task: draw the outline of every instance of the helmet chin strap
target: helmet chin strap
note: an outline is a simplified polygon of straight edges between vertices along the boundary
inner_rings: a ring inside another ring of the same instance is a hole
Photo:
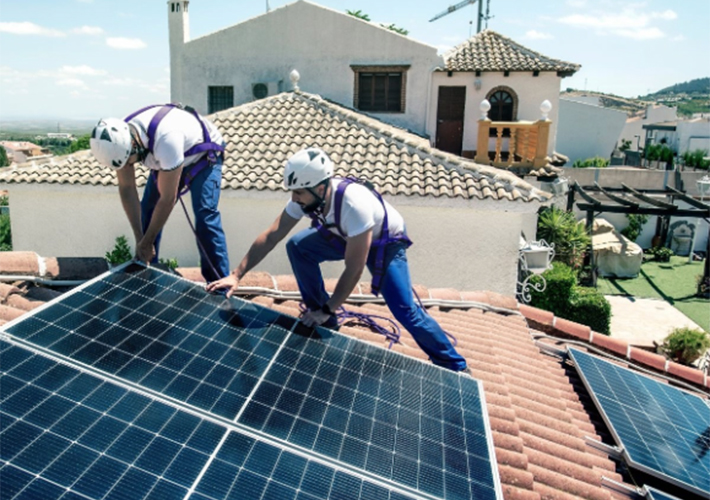
[[[317,185],[313,188],[306,188],[308,192],[309,192],[314,196],[315,200],[308,205],[301,207],[305,214],[317,213],[321,213],[326,203],[326,198],[328,194],[329,178],[322,181]],[[323,197],[319,196],[316,191],[317,186],[324,184],[326,185]]]

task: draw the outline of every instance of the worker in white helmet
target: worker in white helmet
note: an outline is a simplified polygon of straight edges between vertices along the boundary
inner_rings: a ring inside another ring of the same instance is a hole
[[[195,222],[195,230],[203,275],[208,282],[228,276],[230,271],[225,237],[218,208],[223,160],[224,142],[217,127],[190,108],[170,104],[146,107],[132,114],[124,120],[111,118],[101,120],[93,130],[90,140],[91,152],[100,163],[116,171],[121,201],[136,240],[136,257],[145,262],[157,262],[162,230],[179,196],[190,190]],[[134,165],[139,162],[151,170],[140,203],[136,185]]]
[[[287,242],[287,253],[304,302],[308,309],[300,320],[307,326],[338,327],[336,312],[358,284],[366,264],[372,275],[372,289],[375,294],[381,293],[394,317],[409,331],[416,342],[435,364],[456,371],[467,370],[466,361],[456,350],[441,327],[414,299],[405,249],[412,243],[407,239],[403,217],[370,186],[352,179],[333,178],[333,163],[325,152],[317,148],[307,148],[296,153],[288,160],[284,172],[284,185],[291,193],[291,199],[270,227],[258,236],[237,268],[229,276],[208,285],[207,290],[211,292],[227,288],[227,296],[231,296],[238,288],[239,282],[247,272],[256,266],[296,225],[303,216],[312,218],[312,227],[300,231]],[[345,267],[331,296],[326,292],[320,268],[320,262],[343,260]]]

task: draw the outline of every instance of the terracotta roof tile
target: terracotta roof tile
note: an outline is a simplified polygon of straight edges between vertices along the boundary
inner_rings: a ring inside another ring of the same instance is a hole
[[[508,172],[483,165],[431,148],[427,139],[311,94],[296,92],[285,93],[219,112],[210,116],[223,133],[227,143],[222,183],[222,189],[269,191],[286,191],[282,186],[282,167],[288,156],[302,148],[316,145],[328,152],[336,166],[336,175],[351,175],[367,178],[384,194],[443,198],[513,200],[525,202],[547,200],[550,196]],[[47,163],[0,169],[0,183],[57,183],[61,184],[116,185],[115,173],[99,165],[88,150]],[[146,169],[138,167],[137,186],[143,186],[148,178]]]
[[[552,71],[562,73],[566,76],[570,76],[580,69],[580,65],[550,58],[527,48],[510,39],[491,30],[484,30],[456,47],[450,52],[444,56],[446,67],[438,71],[493,71],[497,72],[508,71]]]

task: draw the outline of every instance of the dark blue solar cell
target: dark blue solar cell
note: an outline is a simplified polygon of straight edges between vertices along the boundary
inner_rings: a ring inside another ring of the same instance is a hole
[[[298,420],[294,423],[290,441],[294,444],[307,449],[311,449],[318,434],[318,425],[302,420]]]
[[[18,379],[12,376],[6,375],[0,375],[0,403],[24,387],[25,383]]]
[[[99,454],[81,445],[73,445],[56,460],[49,467],[42,475],[49,480],[66,487],[70,486],[99,458]]]
[[[74,403],[62,397],[52,396],[40,404],[24,418],[26,421],[42,428],[48,428],[74,408]]]
[[[11,465],[7,465],[0,468],[0,483],[2,487],[0,490],[3,500],[6,498],[12,498],[29,484],[32,480],[35,477]]]
[[[171,407],[156,401],[152,403],[145,409],[134,423],[134,424],[152,432],[159,432],[165,424],[173,415],[177,411]]]
[[[327,456],[331,456],[338,457],[342,444],[343,438],[343,434],[331,430],[324,427],[321,427],[312,450],[324,454]]]
[[[133,463],[153,439],[155,435],[142,429],[132,426],[125,430],[111,446],[106,452],[111,456],[128,463]]]
[[[149,445],[136,462],[136,465],[141,468],[157,475],[162,475],[175,457],[180,449],[179,445],[173,442],[158,436]]]
[[[235,477],[235,468],[227,463],[217,459],[210,466],[198,484],[196,491],[207,495],[211,498],[226,498]]]
[[[334,500],[338,499],[347,500],[360,497],[360,491],[362,483],[362,480],[342,472],[336,472],[329,496],[328,498]]]
[[[132,382],[138,382],[142,379],[152,370],[154,366],[146,361],[135,358],[124,367],[117,372],[118,376]]]
[[[98,411],[106,411],[119,401],[126,393],[126,389],[105,382],[101,387],[84,400],[83,404]]]
[[[66,334],[51,346],[52,351],[68,356],[84,347],[88,341],[88,339],[80,335],[74,334]]]
[[[40,499],[45,500],[58,499],[61,495],[65,493],[65,490],[41,478],[37,478],[32,482],[16,496],[14,500],[33,500]]]
[[[100,419],[86,432],[80,437],[78,441],[85,446],[99,452],[104,452],[126,428],[127,424],[117,419],[108,416]]]
[[[49,391],[55,391],[64,385],[77,375],[77,370],[64,365],[58,364],[33,382],[35,384]]]
[[[185,498],[189,489],[167,481],[159,481],[144,500],[168,500]]]
[[[9,344],[5,342],[1,342],[2,350],[0,353],[0,359],[3,372],[9,372],[16,366],[22,363],[30,357],[32,356],[31,352]]]
[[[267,482],[266,478],[258,475],[248,470],[242,470],[237,477],[232,489],[235,494],[243,498],[261,498]]]
[[[161,393],[173,380],[177,374],[176,372],[157,366],[156,366],[140,381],[141,385]]]
[[[26,381],[31,381],[43,374],[54,366],[55,363],[47,359],[40,356],[34,356],[29,358],[8,372],[9,373],[16,377]]]
[[[131,422],[150,404],[151,400],[144,396],[134,393],[128,393],[108,411],[109,414],[117,418],[126,422]]]
[[[198,387],[186,401],[189,404],[201,408],[210,410],[220,398],[224,390],[204,384],[203,384]]]
[[[193,482],[200,472],[207,461],[208,456],[188,448],[182,448],[179,453],[172,462],[164,475],[164,477],[177,483]]]
[[[344,439],[339,459],[358,468],[363,468],[365,464],[367,453],[367,443],[346,435]]]
[[[61,436],[71,440],[75,440],[85,432],[101,418],[102,414],[94,410],[81,406],[77,406],[53,426],[51,430]]]
[[[132,356],[137,355],[153,342],[154,340],[144,335],[136,334],[132,335],[123,337],[123,341],[118,344],[117,348],[126,353]],[[145,353],[140,356],[145,358]]]
[[[187,401],[189,397],[194,391],[200,382],[193,378],[183,375],[177,375],[165,389],[163,392],[167,395],[175,398],[181,401]]]
[[[100,386],[101,381],[87,374],[81,373],[58,391],[58,394],[64,396],[73,401],[80,402]]]
[[[19,420],[8,428],[3,428],[0,434],[0,458],[7,461],[11,460],[16,455],[32,443],[43,431],[35,426],[34,426]]]
[[[12,395],[3,402],[3,411],[18,418],[22,418],[36,407],[50,395],[48,391],[32,386],[27,386]]]
[[[144,498],[153,487],[158,479],[157,477],[135,468],[130,468],[113,488],[105,498],[105,500],[134,500]]]
[[[197,450],[210,455],[214,450],[222,438],[225,432],[224,428],[209,422],[203,421],[191,437],[187,444],[189,446]]]
[[[82,475],[73,487],[74,490],[92,498],[102,498],[126,470],[126,466],[118,461],[106,456],[100,456],[96,462]]]
[[[171,419],[161,432],[162,435],[180,444],[186,443],[200,423],[200,419],[194,416],[184,412],[177,412]]]
[[[302,480],[301,489],[305,492],[321,498],[323,496],[327,496],[327,493],[330,489],[334,474],[334,470],[316,462],[309,462]]]

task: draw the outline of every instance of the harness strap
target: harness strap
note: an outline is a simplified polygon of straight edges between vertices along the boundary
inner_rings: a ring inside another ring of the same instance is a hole
[[[316,214],[309,214],[312,220],[311,226],[316,228],[321,235],[333,246],[338,250],[344,252],[346,245],[345,234],[341,226],[342,205],[345,189],[353,183],[358,183],[369,188],[382,205],[384,212],[380,237],[371,243],[371,247],[375,249],[375,265],[372,273],[373,277],[371,284],[372,291],[375,296],[379,295],[382,280],[386,269],[385,262],[386,248],[388,244],[400,242],[409,247],[413,243],[406,236],[402,235],[390,238],[387,209],[381,195],[373,188],[366,185],[364,181],[354,178],[343,178],[336,189],[334,204],[335,228],[340,233],[340,237],[329,230]]]
[[[202,153],[207,153],[204,158],[200,159],[194,164],[190,166],[182,181],[182,187],[179,192],[179,196],[184,195],[189,189],[190,184],[195,177],[207,166],[215,164],[218,160],[220,153],[224,151],[224,146],[211,141],[208,129],[196,110],[188,106],[184,107],[176,104],[169,104],[161,105],[157,104],[147,106],[137,111],[126,117],[124,121],[128,122],[140,114],[150,109],[157,107],[161,108],[153,117],[150,122],[147,130],[148,140],[148,149],[150,153],[153,153],[155,142],[156,131],[160,122],[172,109],[177,108],[190,113],[196,118],[202,129],[203,142],[193,146],[183,153],[184,157],[191,156]],[[157,171],[153,171],[153,175],[157,175]]]

